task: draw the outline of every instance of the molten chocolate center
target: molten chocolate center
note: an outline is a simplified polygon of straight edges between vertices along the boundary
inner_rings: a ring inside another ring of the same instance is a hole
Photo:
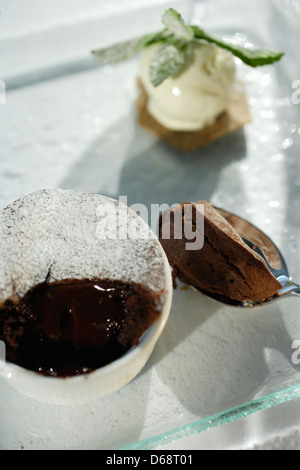
[[[17,304],[7,301],[0,311],[0,338],[7,343],[7,360],[44,375],[67,376],[82,374],[103,366],[117,359],[137,343],[141,335],[156,319],[158,314],[152,294],[140,285],[126,284],[119,281],[87,280],[67,280],[50,284],[44,283],[35,287]]]

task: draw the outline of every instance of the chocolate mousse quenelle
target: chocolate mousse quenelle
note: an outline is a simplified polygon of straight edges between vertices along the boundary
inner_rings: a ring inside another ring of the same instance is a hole
[[[207,201],[200,201],[196,203],[184,203],[176,206],[162,214],[160,222],[160,240],[172,267],[174,277],[191,286],[226,303],[259,302],[274,296],[282,287],[269,270],[264,260],[246,244],[229,222]],[[191,249],[191,231],[198,242],[199,248]],[[202,239],[201,247],[198,241]],[[193,210],[186,211],[187,207]],[[188,233],[188,239],[184,234]]]

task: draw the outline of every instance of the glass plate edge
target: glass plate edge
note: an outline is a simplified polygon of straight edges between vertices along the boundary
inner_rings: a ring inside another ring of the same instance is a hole
[[[195,435],[214,427],[234,421],[240,418],[246,417],[256,412],[264,410],[272,407],[295,399],[300,397],[300,384],[298,384],[270,394],[258,399],[213,415],[196,421],[192,423],[179,427],[167,432],[133,443],[127,445],[118,449],[119,450],[151,450],[156,449],[160,446],[176,442],[177,440]]]

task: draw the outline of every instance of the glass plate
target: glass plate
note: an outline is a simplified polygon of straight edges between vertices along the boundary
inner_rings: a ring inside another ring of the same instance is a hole
[[[237,61],[238,75],[245,83],[253,120],[245,128],[191,153],[178,152],[137,126],[135,108],[138,58],[116,66],[101,67],[81,51],[74,60],[74,50],[63,44],[61,57],[56,43],[57,53],[39,63],[44,51],[30,36],[21,43],[33,47],[32,58],[27,67],[19,66],[14,47],[17,38],[2,40],[0,49],[9,44],[10,48],[2,63],[11,64],[11,68],[2,67],[0,77],[7,84],[6,105],[0,104],[1,135],[0,184],[0,206],[4,207],[17,198],[38,189],[57,187],[102,193],[109,196],[126,198],[128,204],[143,203],[148,208],[147,221],[155,226],[156,222],[151,215],[151,204],[171,204],[184,201],[210,199],[214,204],[244,216],[267,232],[283,252],[295,281],[300,280],[299,250],[300,224],[298,203],[300,194],[300,112],[298,85],[297,42],[300,20],[296,2],[284,1],[209,0],[195,3],[194,19],[206,28],[235,42],[285,51],[285,58],[276,65],[252,70]],[[11,389],[4,381],[0,381],[0,449],[151,449],[300,396],[300,367],[294,342],[300,339],[299,298],[291,298],[251,311],[225,307],[193,291],[178,288],[175,292],[170,320],[147,365],[134,381],[114,395],[82,407],[55,407],[34,402]],[[134,13],[142,22],[135,22],[135,34],[146,17],[156,18],[166,6],[183,6],[183,2],[158,2],[153,6],[146,2]],[[102,45],[100,32],[97,44],[94,23],[90,37],[87,25],[79,27],[86,50]],[[129,24],[127,15],[110,16],[111,25],[122,30],[122,38],[131,35],[134,25]],[[77,19],[69,31],[80,44]],[[99,15],[99,31],[109,21]],[[56,37],[52,30],[38,33],[40,38],[46,34]],[[61,43],[62,31],[57,25],[57,36]]]

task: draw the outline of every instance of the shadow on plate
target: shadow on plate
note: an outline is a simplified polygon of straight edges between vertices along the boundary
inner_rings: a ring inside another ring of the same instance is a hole
[[[175,291],[171,316],[164,332],[160,339],[148,364],[142,373],[154,365],[157,374],[166,386],[171,389],[185,409],[199,417],[204,417],[243,404],[255,399],[256,395],[262,396],[282,388],[290,381],[295,381],[300,369],[300,365],[293,365],[292,360],[293,349],[291,348],[293,340],[285,325],[284,311],[284,303],[256,309],[250,312],[240,309],[223,306],[193,290]]]
[[[237,131],[203,147],[192,152],[184,153],[174,149],[142,129],[135,125],[134,112],[130,117],[119,122],[112,128],[104,132],[102,136],[91,145],[70,171],[68,177],[59,185],[64,189],[69,189],[99,193],[116,198],[120,196],[126,196],[129,205],[144,204],[150,212],[151,204],[172,204],[185,201],[209,200],[213,195],[217,187],[222,171],[235,160],[242,160],[246,155],[246,138],[243,130]],[[237,173],[235,176],[238,192],[242,192],[242,184]]]

